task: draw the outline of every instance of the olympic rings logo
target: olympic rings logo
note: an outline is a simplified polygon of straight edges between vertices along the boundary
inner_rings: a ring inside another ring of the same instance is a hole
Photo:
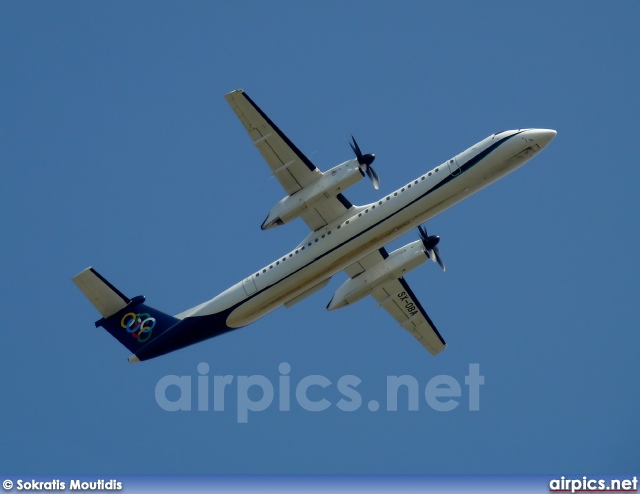
[[[123,328],[141,343],[146,342],[152,336],[152,331],[156,324],[156,319],[151,317],[149,313],[144,313],[136,314],[132,312],[129,312],[122,317],[121,326]]]

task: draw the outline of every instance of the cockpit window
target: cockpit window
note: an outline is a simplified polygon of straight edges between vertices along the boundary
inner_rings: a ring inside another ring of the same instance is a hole
[[[502,133],[506,132],[506,130],[502,130],[504,131],[500,131],[493,134],[493,136],[496,136]]]

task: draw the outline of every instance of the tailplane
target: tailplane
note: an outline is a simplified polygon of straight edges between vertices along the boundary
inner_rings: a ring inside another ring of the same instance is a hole
[[[103,327],[122,344],[134,354],[130,360],[132,362],[138,361],[135,355],[138,350],[158,337],[181,320],[176,318],[144,304],[145,296],[139,296],[129,299],[96,271],[90,267],[75,276],[72,280],[96,308],[103,317],[95,323],[96,327]]]

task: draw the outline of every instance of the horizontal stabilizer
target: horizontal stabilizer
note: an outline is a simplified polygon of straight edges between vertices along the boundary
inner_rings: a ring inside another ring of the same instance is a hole
[[[89,267],[71,279],[96,308],[105,319],[126,307],[131,300],[123,294],[91,267]]]

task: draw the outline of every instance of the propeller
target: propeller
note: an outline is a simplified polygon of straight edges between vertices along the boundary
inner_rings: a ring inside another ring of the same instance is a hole
[[[421,225],[418,227],[420,239],[422,240],[425,250],[431,259],[439,264],[443,271],[447,271],[441,257],[439,249],[437,246],[440,240],[440,237],[436,235],[429,236],[425,228]]]
[[[357,158],[362,173],[367,175],[371,181],[376,191],[379,187],[380,180],[375,170],[371,167],[371,163],[375,160],[375,154],[367,154],[363,155],[353,135],[351,137],[353,142],[349,143],[351,147]]]

